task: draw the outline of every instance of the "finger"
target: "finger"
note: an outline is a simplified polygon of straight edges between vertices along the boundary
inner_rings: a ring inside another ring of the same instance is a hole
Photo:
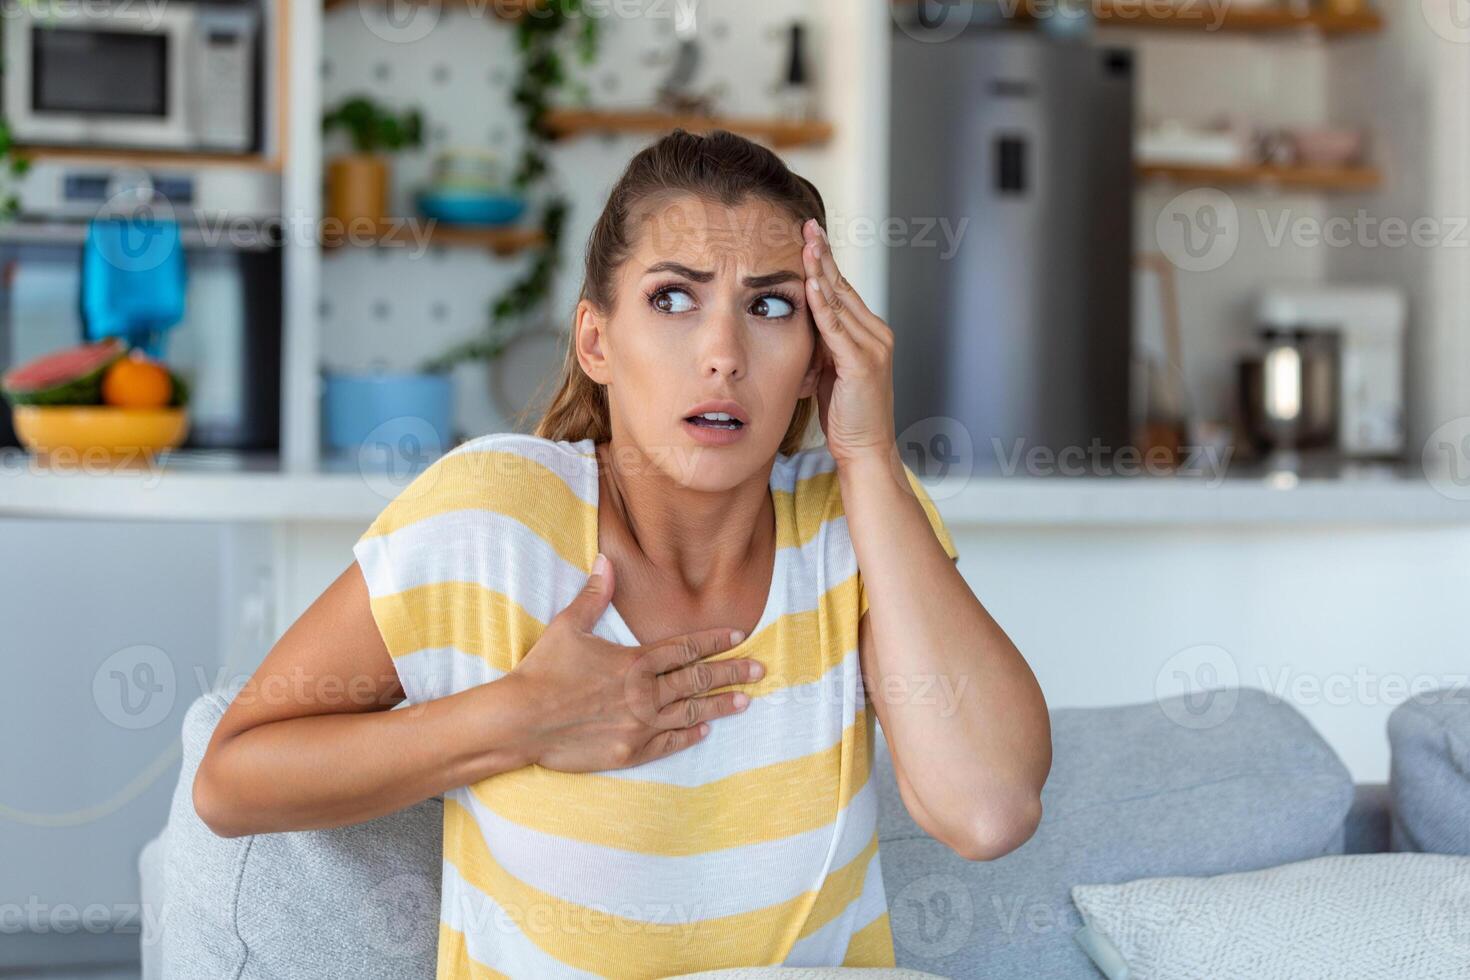
[[[651,738],[642,751],[638,753],[628,767],[634,766],[665,757],[690,746],[704,738],[710,728],[708,722],[702,722],[698,725],[687,728],[673,729],[660,732]]]
[[[558,618],[564,618],[579,630],[591,632],[612,598],[615,582],[610,560],[600,553],[593,565],[593,571],[577,596],[558,614]]]
[[[682,667],[697,660],[728,650],[745,638],[743,631],[723,628],[715,628],[682,635],[650,645],[641,662],[644,667],[659,674]]]
[[[661,709],[656,716],[656,727],[669,729],[674,728],[692,727],[702,721],[709,721],[743,712],[751,702],[751,697],[743,692],[728,692],[719,694],[680,699]]]
[[[837,264],[824,230],[817,226],[815,230],[815,239],[812,244],[816,257],[816,264],[840,306],[850,314],[856,326],[872,330],[879,318],[869,309],[857,290],[843,274]]]
[[[656,704],[661,707],[676,700],[728,685],[745,683],[758,679],[764,669],[754,660],[740,659],[713,662],[702,661],[659,675],[659,686]]]
[[[821,337],[827,348],[829,358],[835,368],[839,364],[850,363],[864,356],[861,345],[857,342],[843,317],[841,310],[832,306],[833,298],[823,290],[828,288],[820,276],[809,276],[806,282],[807,298]]]

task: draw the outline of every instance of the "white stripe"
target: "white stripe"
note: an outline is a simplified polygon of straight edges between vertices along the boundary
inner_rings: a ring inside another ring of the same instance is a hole
[[[460,444],[442,458],[469,456],[489,452],[511,453],[538,464],[558,475],[580,499],[595,506],[597,502],[595,477],[597,462],[590,439],[579,442],[554,441],[531,435],[509,432],[487,434]],[[500,473],[498,468],[487,466],[486,475],[488,479]],[[516,479],[515,473],[503,474],[510,479]]]
[[[465,653],[452,646],[425,648],[393,659],[393,663],[405,692],[406,700],[414,704],[445,697],[501,678],[506,673],[494,667],[481,657]]]
[[[473,960],[513,977],[532,977],[550,980],[594,980],[598,975],[578,970],[558,960],[543,950],[524,934],[505,908],[464,879],[452,863],[446,859],[442,864],[441,919],[446,925],[464,934],[467,950]],[[518,910],[533,924],[547,918],[543,910]]]
[[[798,940],[783,961],[783,966],[799,967],[836,966],[842,963],[852,936],[861,929],[870,924],[887,910],[886,899],[881,872],[881,852],[875,852],[869,862],[860,894],[839,914],[817,931]]]
[[[542,623],[548,623],[585,584],[588,575],[562,558],[546,541],[517,519],[486,509],[452,511],[426,518],[389,533],[361,540],[353,548],[374,598],[442,581],[469,581],[506,596]],[[777,549],[771,599],[759,628],[766,627],[782,614],[813,611],[820,596],[807,584],[817,568],[825,568],[828,589],[857,572],[856,555],[849,538],[845,516],[826,521],[827,534],[815,534],[805,544]]]
[[[668,921],[671,906],[675,921],[696,921],[759,910],[821,887],[821,868],[838,820],[844,825],[831,867],[838,868],[855,859],[871,841],[877,822],[876,790],[871,779],[831,824],[777,840],[676,857],[652,855],[594,844],[537,831],[498,816],[467,790],[462,795],[494,860],[524,884],[562,900],[586,907],[604,908],[626,918],[645,921]]]
[[[829,749],[840,742],[844,729],[854,721],[858,711],[857,686],[860,682],[860,660],[855,649],[813,682],[770,691],[754,698],[744,711],[712,720],[708,735],[688,748],[633,767],[607,771],[604,776],[687,787],[705,785],[756,768],[787,762]]]

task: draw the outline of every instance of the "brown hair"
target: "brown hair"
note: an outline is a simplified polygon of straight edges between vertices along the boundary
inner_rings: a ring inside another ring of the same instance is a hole
[[[751,197],[767,201],[800,224],[814,216],[825,229],[827,216],[821,195],[810,181],[792,172],[774,152],[734,133],[717,129],[703,136],[677,129],[636,154],[611,191],[605,207],[591,233],[586,247],[584,280],[579,299],[587,299],[605,314],[614,310],[614,276],[631,251],[633,219],[648,200],[674,193],[686,193],[733,208]],[[552,440],[578,441],[587,437],[601,443],[612,436],[605,388],[586,375],[577,359],[573,329],[567,339],[565,357],[556,392],[534,433]],[[807,428],[816,410],[815,395],[799,399],[778,452],[789,455],[803,448]]]

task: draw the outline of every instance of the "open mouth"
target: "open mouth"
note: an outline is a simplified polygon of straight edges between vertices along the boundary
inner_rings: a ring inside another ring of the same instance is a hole
[[[737,430],[743,427],[743,423],[727,413],[717,412],[709,412],[687,417],[685,420],[699,427],[732,430]]]

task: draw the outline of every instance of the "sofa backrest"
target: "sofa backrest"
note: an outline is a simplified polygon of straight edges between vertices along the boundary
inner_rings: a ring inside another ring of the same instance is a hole
[[[1033,976],[1096,979],[1096,971],[1071,938],[1080,921],[1068,895],[1073,884],[1116,883],[1147,876],[1212,874],[1266,867],[1342,851],[1343,822],[1353,797],[1352,779],[1328,746],[1295,709],[1254,689],[1218,693],[1210,713],[1180,699],[1100,709],[1053,710],[1054,765],[1043,796],[1044,816],[1035,837],[996,862],[969,862],[927,835],[909,816],[900,799],[882,731],[875,750],[880,812],[880,855],[898,965],[958,979]],[[185,717],[183,767],[165,837],[162,961],[164,978],[230,977],[245,980],[288,977],[433,978],[440,891],[442,801],[436,798],[364,824],[336,829],[220,839],[196,817],[191,785],[200,757],[228,702],[211,693],[197,700]],[[923,766],[922,754],[906,765]]]

